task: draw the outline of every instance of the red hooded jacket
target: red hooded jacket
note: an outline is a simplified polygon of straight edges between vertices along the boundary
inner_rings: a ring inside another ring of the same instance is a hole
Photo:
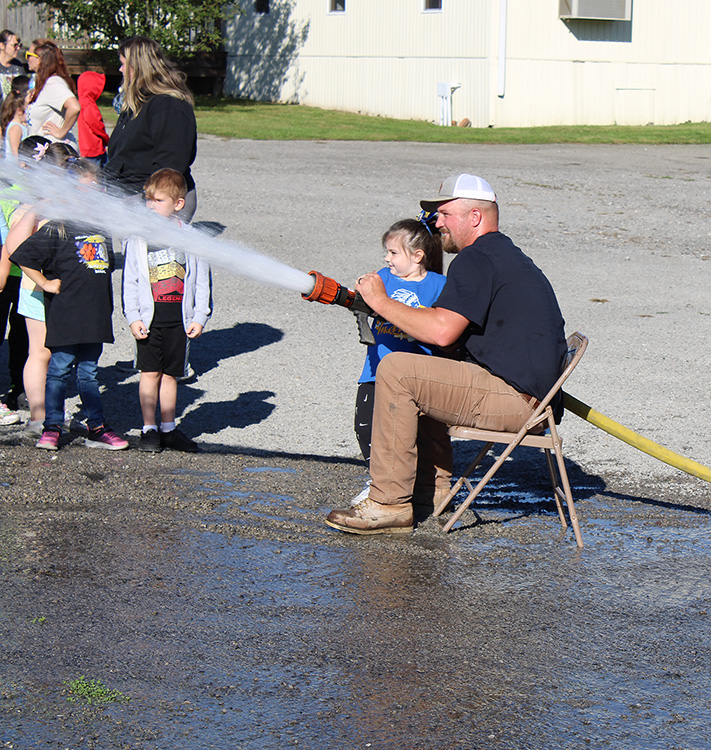
[[[102,156],[105,152],[109,137],[106,132],[104,122],[96,101],[104,89],[106,78],[103,74],[93,71],[85,71],[78,77],[78,98],[81,108],[77,123],[80,153],[82,157],[95,157]]]

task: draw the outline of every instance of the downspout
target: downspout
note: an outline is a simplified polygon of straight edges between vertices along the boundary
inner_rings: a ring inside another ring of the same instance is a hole
[[[498,78],[497,93],[498,97],[503,98],[505,94],[506,74],[506,54],[507,32],[507,8],[508,0],[499,0],[500,11],[499,20],[499,38],[498,61]]]

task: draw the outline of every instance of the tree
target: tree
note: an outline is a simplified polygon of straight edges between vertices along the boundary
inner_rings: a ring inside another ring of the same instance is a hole
[[[223,0],[51,0],[51,6],[40,0],[14,0],[13,6],[31,5],[37,7],[40,17],[53,23],[53,37],[78,41],[92,49],[115,49],[123,38],[135,35],[149,36],[160,44],[168,56],[177,59],[188,58],[198,53],[216,50],[222,41],[221,24],[228,11]],[[237,12],[243,12],[237,7]]]

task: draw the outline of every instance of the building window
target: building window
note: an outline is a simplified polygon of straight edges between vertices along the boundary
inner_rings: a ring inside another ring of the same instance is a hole
[[[269,13],[269,0],[255,0],[254,5],[254,10],[255,14],[265,14]]]
[[[423,11],[442,11],[442,0],[424,0],[424,4]]]
[[[330,0],[330,12],[345,12],[345,0]]]

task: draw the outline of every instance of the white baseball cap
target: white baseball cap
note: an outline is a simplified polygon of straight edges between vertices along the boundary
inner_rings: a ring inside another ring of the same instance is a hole
[[[440,185],[438,196],[433,199],[428,199],[420,201],[421,208],[429,212],[436,211],[440,204],[454,199],[461,198],[493,202],[497,202],[496,194],[490,184],[482,178],[469,174],[460,174],[447,177]]]

